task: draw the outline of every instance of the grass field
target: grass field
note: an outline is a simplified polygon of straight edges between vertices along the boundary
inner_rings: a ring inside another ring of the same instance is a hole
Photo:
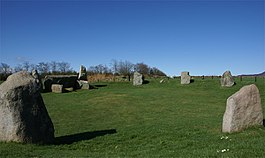
[[[230,88],[222,88],[217,78],[213,80],[209,78],[204,80],[197,78],[191,85],[180,85],[180,79],[171,79],[162,84],[157,80],[152,80],[147,84],[137,87],[132,86],[132,83],[125,82],[119,83],[98,83],[92,84],[99,89],[87,90],[79,90],[75,92],[59,94],[51,93],[46,93],[42,94],[47,108],[53,122],[55,129],[56,143],[53,145],[37,145],[13,143],[0,143],[0,157],[153,157],[265,157],[265,127],[254,127],[239,133],[229,134],[225,134],[221,132],[222,119],[225,109],[226,103],[226,99],[241,88],[242,86],[254,83],[258,86],[262,100],[263,108],[265,111],[265,83],[264,78],[258,78],[256,83],[252,78],[245,79],[241,82],[237,79],[237,84]]]

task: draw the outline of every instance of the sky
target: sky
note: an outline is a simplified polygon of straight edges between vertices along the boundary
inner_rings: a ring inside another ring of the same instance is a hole
[[[233,75],[259,73],[265,71],[264,16],[265,5],[263,0],[192,0],[182,1],[178,0],[164,1],[160,0],[116,1],[112,0],[102,1],[81,0],[77,1],[67,0],[59,0],[55,1],[47,0],[25,1],[1,0],[1,33],[0,62],[9,64],[13,67],[26,61],[36,64],[40,62],[60,61],[69,62],[74,70],[78,71],[81,64],[87,67],[102,64],[109,66],[112,59],[138,63],[142,62],[152,67],[158,68],[170,76],[179,75],[183,71],[189,71],[191,75],[220,75],[227,70],[231,71]]]

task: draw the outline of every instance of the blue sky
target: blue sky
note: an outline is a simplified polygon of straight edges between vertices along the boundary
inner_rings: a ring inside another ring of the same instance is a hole
[[[62,1],[9,1],[1,0],[1,38],[0,61],[15,66],[25,61],[32,63],[55,61],[68,61],[74,69],[78,71],[80,63],[87,67],[100,64],[109,65],[112,59],[121,60],[127,60],[133,63],[143,62],[150,66],[159,68],[170,76],[180,75],[181,71],[189,71],[191,75],[221,75],[224,71],[229,70],[235,75],[239,74],[258,73],[265,71],[264,32],[264,0],[248,0],[240,1],[234,0],[230,1],[226,0],[189,1],[154,1],[150,0],[140,1]]]

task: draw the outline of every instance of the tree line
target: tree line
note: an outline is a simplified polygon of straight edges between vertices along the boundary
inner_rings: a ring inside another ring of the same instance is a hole
[[[101,64],[94,66],[90,66],[87,70],[87,71],[89,75],[98,74],[110,74],[117,75],[130,76],[135,71],[136,71],[146,76],[153,76],[151,77],[158,76],[166,76],[166,74],[162,71],[155,67],[151,67],[144,63],[143,62],[134,64],[129,61],[125,60],[126,61],[119,60],[121,61],[116,60],[112,60],[109,67],[106,65]]]
[[[1,63],[0,66],[0,80],[6,80],[7,77],[13,73],[21,71],[26,71],[30,72],[35,69],[36,71],[37,69],[40,75],[44,76],[48,74],[76,74],[78,73],[74,71],[68,62],[58,62],[54,61],[48,62],[40,62],[37,64],[33,64],[27,61],[20,64],[19,64],[13,68],[9,65],[5,63]]]
[[[87,68],[87,71],[88,75],[101,74],[112,74],[115,76],[120,76],[118,75],[126,76],[130,77],[134,71],[136,71],[146,76],[154,77],[161,76],[166,76],[166,74],[162,71],[155,67],[151,67],[143,63],[144,62],[134,64],[126,60],[124,61],[112,60],[109,66],[101,64],[95,66],[91,66]],[[60,62],[53,61],[49,62],[40,62],[37,64],[33,64],[29,62],[22,62],[24,63],[18,65],[13,68],[9,65],[5,63],[1,63],[0,66],[0,80],[6,80],[6,79],[10,74],[21,71],[26,71],[30,72],[35,69],[36,70],[38,70],[39,74],[43,77],[48,74],[52,74],[56,75],[61,74],[77,74],[68,62]]]

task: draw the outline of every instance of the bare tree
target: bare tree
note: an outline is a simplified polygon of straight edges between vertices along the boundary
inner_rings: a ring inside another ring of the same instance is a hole
[[[58,67],[60,71],[60,72],[65,73],[71,71],[71,68],[69,63],[65,62],[60,62],[58,63]]]
[[[134,64],[133,64],[130,62],[126,60],[127,61],[120,61],[118,67],[118,72],[123,75],[128,76],[130,82],[130,80],[131,74],[133,70]]]
[[[95,74],[95,66],[91,66],[87,69],[87,73],[90,75]]]
[[[0,66],[0,80],[6,80],[7,77],[11,74],[12,74],[12,69],[9,65],[5,63],[1,63]]]
[[[58,71],[58,63],[55,61],[51,61],[50,64],[50,66],[49,66],[52,72],[53,73],[54,73]]]
[[[26,61],[22,63],[22,66],[23,70],[28,71],[30,71],[30,67],[31,67],[29,62],[27,61]]]
[[[38,73],[45,74],[46,72],[46,75],[49,71],[49,63],[42,62],[38,63],[37,68],[37,70],[40,72]]]
[[[167,76],[164,72],[155,67],[154,67],[150,69],[150,75],[155,76]]]
[[[15,65],[14,72],[18,72],[23,70],[23,66],[20,64],[16,66]]]
[[[30,64],[29,69],[30,72],[32,72],[32,70],[37,70],[38,69],[37,65],[33,64]]]
[[[118,68],[119,64],[117,60],[113,59],[112,58],[111,62],[110,66],[111,64],[111,70],[113,74],[114,81],[114,83],[116,79],[116,75],[118,75]]]
[[[147,65],[142,62],[143,63],[137,63],[135,66],[135,71],[139,72],[140,73],[145,75],[149,74],[150,70],[151,69],[147,66],[149,65]]]
[[[12,69],[9,65],[5,63],[1,63],[0,68],[0,73],[2,74],[6,74],[4,75],[12,73]]]
[[[106,74],[111,74],[111,69],[106,65],[104,65],[103,68],[103,73]]]
[[[88,73],[91,74],[107,74],[111,72],[109,68],[105,65],[100,64],[95,66],[90,66],[88,69]]]
[[[102,64],[98,64],[100,65],[95,66],[95,70],[97,74],[103,74],[104,72],[104,66]]]
[[[111,63],[110,66],[111,64],[111,69],[114,75],[116,75],[118,73],[118,69],[119,63],[117,60],[113,59],[112,59]]]

